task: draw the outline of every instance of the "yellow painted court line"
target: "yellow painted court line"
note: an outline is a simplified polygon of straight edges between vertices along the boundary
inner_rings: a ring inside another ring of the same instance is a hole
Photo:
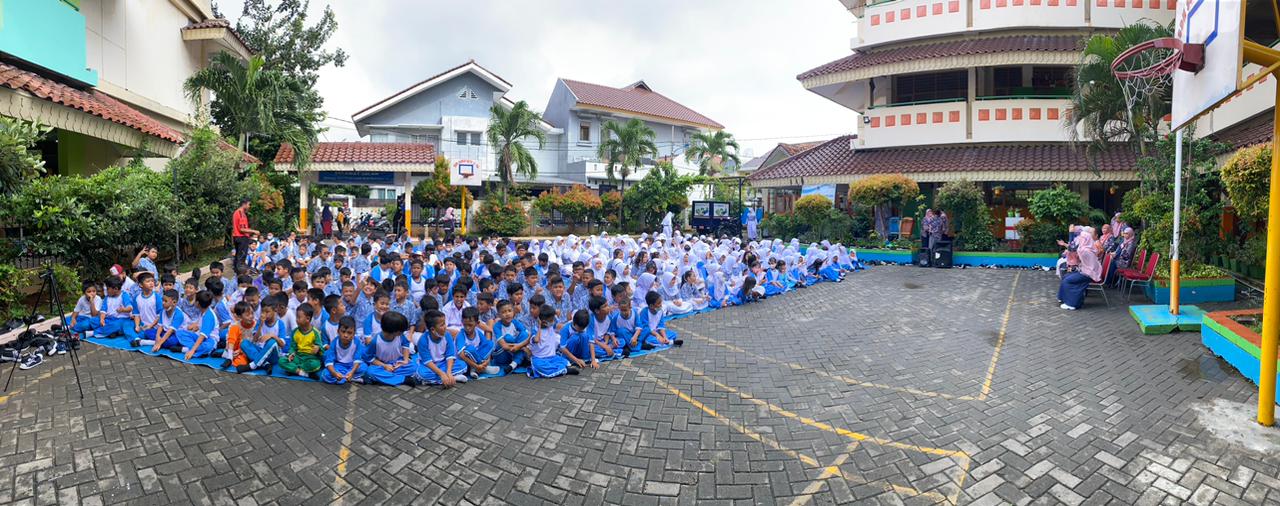
[[[347,400],[346,413],[344,419],[344,434],[339,452],[339,459],[333,484],[334,494],[331,501],[337,504],[343,503],[342,498],[346,491],[350,489],[350,484],[346,482],[345,477],[347,473],[348,461],[351,453],[350,449],[353,441],[354,423],[354,414],[358,389],[358,385],[349,385],[349,391]]]
[[[819,467],[820,463],[814,458],[782,445],[777,441],[728,418],[679,389],[639,368],[623,366],[636,371],[640,376],[651,381],[710,416],[717,421],[754,440],[794,458],[811,467]],[[858,475],[844,472],[838,468],[848,457],[847,451],[841,455],[843,459],[837,458],[839,462],[825,467],[817,480],[819,484],[815,487],[812,482],[805,490],[811,490],[797,499],[803,504],[812,499],[812,495],[820,489],[822,481],[837,476],[852,484],[878,484],[883,486],[884,490],[893,492],[906,496],[924,496],[939,502],[948,501],[947,497],[935,492],[922,492],[913,488],[882,481],[868,480]],[[851,443],[850,448],[858,443]]]
[[[999,358],[1005,341],[1007,328],[1014,302],[1017,285],[1020,277],[1020,272],[1016,273],[1011,287],[1006,309],[1004,313],[999,331],[998,338],[984,381],[981,392],[976,400],[986,400],[991,392],[993,379]]]
[[[653,356],[681,370],[710,383],[741,398],[785,417],[794,419],[806,425],[825,431],[837,434],[859,442],[870,442],[885,446],[927,454],[951,457],[969,458],[966,452],[928,447],[894,441],[837,427],[803,416],[759,398],[736,388],[720,382],[699,371],[693,369],[660,355]]]
[[[820,491],[822,486],[826,480],[841,473],[839,466],[845,462],[858,443],[854,442],[849,445],[844,452],[837,456],[831,464],[827,466],[819,477],[810,482],[802,492],[802,494],[794,499],[789,506],[804,506],[813,500],[813,496]]]
[[[959,395],[930,391],[908,387],[903,387],[872,382],[828,372],[824,370],[757,354],[730,343],[725,342],[685,329],[678,329],[682,335],[687,335],[720,347],[764,361],[787,367],[793,370],[800,370],[856,386],[896,391],[920,396],[969,401],[984,400],[989,396],[995,371],[1005,339],[1006,331],[1014,301],[1014,295],[1021,272],[1017,272],[1013,281],[1006,309],[1002,321],[997,342],[985,376],[981,392],[977,395]]]

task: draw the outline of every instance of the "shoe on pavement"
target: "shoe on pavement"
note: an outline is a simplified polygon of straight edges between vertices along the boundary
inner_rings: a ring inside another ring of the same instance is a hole
[[[484,375],[496,375],[503,371],[495,366],[489,366],[484,369]]]
[[[24,370],[28,370],[38,366],[43,362],[43,358],[41,354],[37,353],[31,353],[22,358],[18,368]]]
[[[0,350],[0,363],[9,362],[18,362],[22,359],[20,352],[13,348],[4,348]]]

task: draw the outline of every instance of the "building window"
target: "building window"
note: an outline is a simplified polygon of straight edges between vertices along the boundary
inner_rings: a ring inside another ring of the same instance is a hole
[[[1036,95],[1059,96],[1070,96],[1074,79],[1072,67],[1064,66],[1060,67],[1032,67],[1032,87]]]
[[[459,99],[464,100],[477,100],[478,96],[475,92],[468,87],[463,87],[457,95]]]
[[[958,71],[896,76],[893,80],[893,104],[899,104],[932,101],[961,100],[967,98],[967,70]]]
[[[456,135],[457,136],[456,143],[461,146],[467,144],[469,136],[467,132],[457,132]]]
[[[371,142],[378,143],[384,143],[391,142],[391,135],[384,133],[371,133],[370,138]]]
[[[1022,83],[1022,67],[998,67],[993,69],[993,92],[995,96],[1010,96],[1022,94],[1025,90]]]
[[[588,122],[584,122],[580,124],[579,131],[579,141],[584,142],[589,142],[591,139],[591,124]]]
[[[482,138],[480,132],[473,132],[470,134],[471,144],[478,146],[482,144]]]

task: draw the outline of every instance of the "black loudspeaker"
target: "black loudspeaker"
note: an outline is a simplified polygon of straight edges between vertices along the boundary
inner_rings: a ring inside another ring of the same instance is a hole
[[[933,267],[938,268],[952,268],[953,256],[950,248],[942,249],[944,248],[939,248],[934,251],[932,259]]]
[[[925,249],[926,250],[919,250],[916,255],[915,264],[919,267],[930,267],[932,263],[931,254],[929,250]]]

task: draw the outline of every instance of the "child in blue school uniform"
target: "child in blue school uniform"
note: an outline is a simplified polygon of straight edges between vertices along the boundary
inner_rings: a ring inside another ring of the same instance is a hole
[[[637,340],[644,350],[674,346],[683,346],[683,340],[679,339],[676,332],[665,327],[662,295],[652,290],[645,297],[647,308],[641,311],[637,322],[638,336]]]
[[[556,315],[554,307],[545,304],[538,309],[539,319],[539,328],[530,339],[529,348],[531,352],[531,362],[528,374],[530,378],[546,378],[562,376],[566,374],[577,375],[585,364],[561,344],[561,334],[555,330]],[[571,360],[577,367],[570,365]]]
[[[89,335],[101,326],[100,311],[102,301],[98,294],[98,287],[91,281],[84,281],[82,285],[82,295],[77,302],[71,316],[70,324],[72,331],[77,334]]]
[[[237,365],[237,372],[258,371],[265,371],[269,373],[281,361],[281,350],[285,349],[285,343],[280,333],[282,324],[275,315],[274,311],[265,311],[266,315],[262,321],[255,321],[253,317],[254,311],[251,305],[243,301],[235,306],[236,315],[242,327],[247,324],[253,324],[252,329],[240,340],[240,348],[248,364]],[[267,317],[272,318],[271,322],[266,321]]]
[[[474,379],[482,374],[489,375],[495,375],[501,372],[500,368],[491,364],[491,359],[496,347],[495,341],[479,327],[479,312],[477,308],[467,306],[462,313],[462,327],[453,337],[459,358],[467,365],[470,377]]]
[[[592,336],[589,331],[591,316],[587,310],[583,309],[575,312],[570,316],[568,323],[561,328],[560,335],[561,346],[568,352],[570,357],[575,357],[579,367],[598,369],[599,364]]]
[[[362,372],[364,353],[359,340],[355,338],[356,330],[356,323],[353,317],[345,316],[339,320],[337,334],[331,341],[324,358],[324,368],[320,376],[321,381],[331,384],[363,383],[363,372]]]
[[[200,318],[187,323],[186,328],[179,328],[169,339],[177,339],[180,345],[180,349],[184,354],[184,359],[189,361],[193,358],[207,356],[214,352],[216,345],[219,322],[213,307],[214,295],[208,291],[199,291],[196,296],[196,305],[201,314]]]
[[[156,328],[160,321],[160,316],[163,311],[163,296],[155,290],[156,281],[155,276],[145,271],[138,274],[138,283],[141,288],[139,293],[134,299],[135,311],[138,322],[138,335],[131,341],[132,347],[138,347],[142,339],[150,342],[154,342],[160,329]]]
[[[123,292],[123,281],[115,277],[110,277],[105,281],[106,293],[99,312],[99,329],[94,333],[99,337],[112,337],[119,335],[131,341],[137,338],[139,324],[135,304],[131,295]]]
[[[610,314],[610,332],[619,340],[622,347],[621,356],[624,358],[629,357],[634,350],[641,349],[638,340],[639,334],[637,324],[638,312],[634,311],[632,305],[632,297],[627,294],[627,287],[623,285],[615,285],[613,292],[614,299],[617,303],[617,309]]]
[[[460,383],[465,383],[469,379],[467,373],[468,366],[458,359],[457,340],[451,338],[445,322],[445,315],[436,309],[428,312],[423,317],[426,323],[426,331],[421,335],[417,348],[419,352],[414,368],[414,383],[426,385],[439,385],[446,389]]]
[[[515,307],[510,300],[503,300],[497,303],[498,318],[493,324],[493,334],[496,339],[497,348],[491,360],[493,364],[501,368],[504,374],[508,374],[527,361],[527,353],[526,349],[529,339],[529,331],[522,322],[516,319],[516,312]]]
[[[590,321],[587,329],[587,333],[594,347],[594,357],[602,361],[607,361],[622,358],[622,348],[616,335],[612,331],[611,311],[604,297],[593,295],[587,301],[587,310],[590,316]]]
[[[183,328],[186,322],[186,314],[177,307],[178,301],[181,297],[176,290],[166,290],[162,297],[162,310],[157,328],[155,340],[144,340],[139,343],[144,346],[148,345],[152,346],[151,352],[155,353],[164,348],[174,351],[181,351],[181,343],[176,339],[171,339],[177,331]]]
[[[417,383],[410,378],[418,371],[412,359],[412,349],[408,340],[404,335],[408,327],[408,322],[404,315],[389,310],[381,319],[380,330],[365,347],[365,378],[367,382],[394,386],[407,383],[411,386]]]

